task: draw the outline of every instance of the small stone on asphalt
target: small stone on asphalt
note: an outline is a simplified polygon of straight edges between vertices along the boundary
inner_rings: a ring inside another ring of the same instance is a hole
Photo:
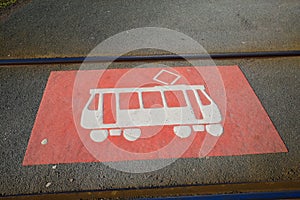
[[[51,184],[51,182],[48,182],[46,185],[46,187],[49,187]]]

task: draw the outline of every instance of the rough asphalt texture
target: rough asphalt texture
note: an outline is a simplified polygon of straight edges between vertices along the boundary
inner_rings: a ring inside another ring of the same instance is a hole
[[[80,65],[14,66],[0,68],[0,149],[1,153],[0,172],[0,195],[9,195],[69,191],[96,190],[169,186],[203,184],[279,181],[300,181],[300,137],[299,114],[300,60],[298,56],[289,58],[222,60],[215,60],[217,65],[239,65],[243,71],[274,124],[288,149],[288,153],[237,156],[231,157],[211,157],[207,159],[180,159],[164,169],[144,174],[132,174],[116,171],[100,163],[68,164],[58,164],[56,169],[52,169],[52,165],[46,165],[23,167],[22,163],[30,135],[45,87],[51,70],[61,70],[78,69]],[[146,1],[91,1],[70,0],[60,1],[42,1],[34,0],[19,9],[4,21],[0,22],[0,59],[13,58],[43,57],[86,56],[97,44],[115,34],[129,29],[150,26],[168,28],[182,32],[199,42],[209,52],[243,52],[293,50],[300,50],[300,26],[299,22],[300,8],[299,0],[281,1],[277,0],[257,1],[207,1],[156,1],[152,0]],[[115,68],[131,67],[142,63],[119,63],[111,66]],[[163,62],[170,66],[187,66],[185,62]],[[47,183],[52,184],[46,188]]]
[[[229,65],[238,64],[246,76],[273,122],[289,151],[288,153],[237,156],[229,157],[215,157],[196,159],[180,159],[169,166],[160,170],[143,174],[132,174],[116,171],[100,163],[58,164],[56,169],[52,169],[52,165],[44,165],[23,167],[22,162],[30,135],[50,70],[62,70],[77,69],[80,65],[66,66],[53,65],[49,66],[32,66],[0,68],[1,113],[0,117],[1,123],[0,127],[1,131],[0,138],[1,153],[0,174],[0,190],[2,195],[71,191],[116,189],[121,188],[134,188],[168,186],[202,184],[279,181],[300,181],[300,170],[299,166],[300,156],[299,101],[300,73],[299,58],[278,58],[274,59],[255,59],[216,61],[217,65]],[[118,63],[112,67],[129,67],[141,63]],[[188,65],[181,62],[164,62],[170,66]],[[52,182],[50,187],[45,187],[48,182]]]
[[[190,0],[186,1],[179,1],[165,0],[161,1],[149,0],[145,1],[141,0],[129,1],[118,0],[114,1],[97,1],[89,0],[83,2],[79,0],[49,1],[33,0],[15,13],[5,21],[1,23],[0,34],[0,58],[49,57],[80,56],[85,56],[98,44],[104,40],[118,33],[131,29],[143,27],[163,27],[182,32],[199,42],[209,52],[223,52],[296,50],[300,50],[300,25],[297,21],[300,17],[300,5],[298,0],[279,1],[269,0],[264,0],[247,2],[242,0],[234,1],[229,0],[219,1],[215,0],[207,1]],[[182,52],[186,53],[196,53],[194,52]]]

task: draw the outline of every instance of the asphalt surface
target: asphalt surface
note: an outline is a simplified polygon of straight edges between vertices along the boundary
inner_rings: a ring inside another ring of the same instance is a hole
[[[299,112],[300,61],[299,57],[263,59],[221,60],[215,60],[217,65],[239,65],[270,117],[288,149],[288,153],[218,157],[213,157],[197,159],[179,159],[172,164],[160,170],[142,174],[133,174],[116,171],[101,163],[57,164],[56,170],[51,167],[54,165],[21,166],[34,122],[50,71],[55,70],[63,70],[78,69],[79,65],[18,66],[0,67],[1,112],[0,117],[1,122],[0,127],[1,132],[0,137],[1,156],[0,169],[0,187],[1,195],[34,194],[53,192],[61,192],[95,190],[161,187],[166,187],[188,185],[255,182],[300,181],[300,170],[299,163],[300,159]],[[142,63],[117,63],[111,66],[117,68],[129,67]],[[186,62],[163,62],[170,66],[187,66]],[[50,187],[46,187],[47,183],[51,183]]]
[[[79,0],[49,1],[32,0],[9,17],[1,22],[0,33],[0,58],[53,57],[85,56],[98,44],[104,40],[118,33],[131,29],[143,27],[163,27],[182,32],[200,43],[209,53],[216,52],[238,52],[300,50],[299,36],[300,26],[298,22],[300,11],[299,1],[295,0],[281,1],[268,0],[246,1],[241,0],[235,1],[226,0],[222,1],[201,1],[193,0],[187,1],[171,0],[157,1],[153,0],[145,1],[140,0],[130,1],[87,1],[83,2]],[[182,52],[186,53],[196,53],[194,52]]]
[[[254,59],[214,60],[217,65],[239,65],[272,121],[288,149],[287,153],[199,158],[179,159],[172,164],[160,170],[142,174],[133,174],[117,171],[101,163],[89,163],[57,164],[55,169],[50,165],[22,166],[26,149],[50,71],[79,69],[80,64],[66,65],[38,65],[0,66],[0,149],[1,153],[0,172],[0,196],[27,194],[36,194],[79,191],[150,188],[215,184],[295,181],[300,183],[300,136],[299,117],[300,57],[280,57],[275,58]],[[141,27],[162,27],[182,32],[197,41],[210,53],[273,51],[300,50],[300,25],[298,21],[300,14],[300,5],[298,0],[281,1],[277,0],[238,1],[195,1],[173,1],[169,0],[159,1],[152,0],[148,1],[137,0],[133,1],[83,1],[78,0],[52,1],[25,0],[7,17],[0,19],[0,59],[87,56],[93,48],[106,39],[120,32]],[[112,64],[110,68],[129,68],[144,63],[138,62],[125,62]],[[165,54],[165,51],[149,50],[137,50],[130,53],[134,55]],[[178,61],[160,62],[169,66],[187,66],[189,63]],[[117,43],[108,53],[114,55],[119,47]],[[196,52],[182,51],[182,53],[200,53]],[[136,42],[141,43],[138,36]]]

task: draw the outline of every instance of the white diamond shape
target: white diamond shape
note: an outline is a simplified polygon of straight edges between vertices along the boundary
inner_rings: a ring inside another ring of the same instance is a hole
[[[172,72],[168,71],[163,69],[164,70],[161,70],[158,74],[154,75],[156,76],[152,79],[163,84],[168,85],[168,84],[173,85],[180,77],[181,79],[181,76]],[[162,80],[159,80],[159,76],[163,74],[163,73],[167,73],[175,76],[174,80],[170,83],[166,82]]]

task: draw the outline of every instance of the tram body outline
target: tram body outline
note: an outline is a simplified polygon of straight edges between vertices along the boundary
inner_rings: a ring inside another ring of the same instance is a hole
[[[113,136],[120,136],[122,131],[126,139],[133,141],[139,138],[141,134],[140,127],[147,126],[155,126],[174,125],[174,133],[179,137],[184,138],[190,135],[191,129],[188,127],[192,127],[194,131],[204,131],[205,128],[212,136],[220,136],[223,132],[222,118],[221,113],[218,107],[211,97],[206,93],[204,85],[164,85],[160,86],[133,88],[102,88],[90,89],[90,97],[83,109],[81,117],[81,125],[83,128],[92,130],[91,133],[91,138],[93,139],[92,135],[104,134],[104,138],[98,140],[106,139],[109,134]],[[115,123],[104,123],[103,120],[104,116],[103,109],[105,102],[103,96],[106,94],[113,94],[115,98],[115,111],[114,113]],[[146,93],[148,92],[159,92],[163,103],[162,107],[149,108],[145,108],[142,93]],[[136,93],[138,97],[139,108],[121,109],[120,106],[120,94],[125,93],[131,94]],[[169,107],[166,99],[165,92],[174,92],[177,91],[182,91],[186,105],[177,107]],[[197,118],[189,96],[188,95],[188,90],[193,92],[202,115],[201,119]],[[92,102],[97,94],[99,95],[98,105],[98,109],[93,110],[89,109],[89,106]],[[209,102],[211,104],[205,105],[203,104],[197,91],[201,92]],[[190,132],[188,133],[180,133],[178,132]]]

